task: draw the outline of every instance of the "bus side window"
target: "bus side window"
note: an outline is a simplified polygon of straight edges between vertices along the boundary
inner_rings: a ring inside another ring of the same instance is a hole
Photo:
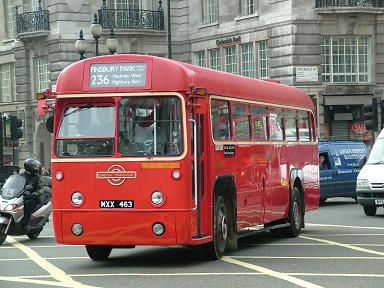
[[[267,134],[267,119],[268,111],[266,107],[254,106],[252,108],[252,115],[253,137],[254,141],[265,141],[268,139]]]
[[[283,133],[284,125],[283,127],[284,122],[283,111],[280,109],[273,108],[269,108],[269,119],[270,139],[273,141],[283,141],[284,137],[284,131]]]
[[[211,111],[212,127],[212,131],[214,140],[219,140],[223,141],[232,139],[231,138],[230,120],[229,113],[229,105],[227,101],[213,99],[211,102]]]
[[[245,104],[235,103],[232,106],[232,112],[234,124],[234,132],[236,141],[247,141],[251,140],[252,136],[252,134],[250,122],[250,114],[248,105]]]
[[[292,110],[286,110],[286,114],[285,112],[286,118],[285,126],[286,134],[286,138],[288,142],[296,142],[297,140],[297,115],[296,111]]]
[[[310,131],[309,129],[310,125],[309,121],[308,112],[306,111],[299,111],[298,114],[298,122],[299,134],[299,138],[301,142],[309,142],[310,140]]]

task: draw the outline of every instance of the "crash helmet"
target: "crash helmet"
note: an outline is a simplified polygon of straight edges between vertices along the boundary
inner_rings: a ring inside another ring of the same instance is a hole
[[[25,171],[31,174],[36,175],[40,174],[41,172],[41,162],[35,159],[29,158],[30,159],[26,159],[24,163],[24,167]]]

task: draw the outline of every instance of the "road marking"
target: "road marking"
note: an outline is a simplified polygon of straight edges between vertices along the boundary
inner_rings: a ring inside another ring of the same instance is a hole
[[[331,244],[323,243],[275,243],[255,244],[246,244],[240,243],[239,247],[240,246],[332,246]],[[384,247],[384,244],[375,244],[355,243],[347,243],[350,245],[363,246],[380,247]],[[0,248],[1,250],[1,246]]]
[[[247,268],[252,270],[257,271],[270,276],[273,277],[295,284],[301,287],[310,288],[321,288],[323,287],[310,282],[296,278],[285,273],[278,272],[273,270],[252,264],[236,260],[230,257],[226,256],[224,256],[221,260],[226,262]]]
[[[379,278],[384,278],[384,274],[338,274],[320,273],[289,273],[289,275],[296,276],[315,276],[338,277],[362,277]]]
[[[20,283],[24,283],[42,285],[48,286],[63,287],[76,287],[65,283],[64,283],[52,281],[48,281],[31,279],[26,279],[18,277],[8,277],[0,276],[0,281],[16,282]],[[49,278],[52,278],[50,275]]]
[[[29,258],[43,269],[49,273],[51,277],[57,280],[66,287],[86,288],[95,287],[93,286],[84,285],[79,282],[75,281],[62,270],[52,264],[42,257],[32,249],[22,244],[9,235],[6,241],[23,252]],[[55,281],[51,283],[56,283]]]
[[[348,244],[345,244],[334,241],[332,241],[324,239],[316,238],[305,236],[298,236],[301,238],[309,240],[321,242],[330,244],[336,246],[342,247],[353,250],[366,253],[377,255],[384,256],[384,252],[381,252],[373,250],[360,247]]]
[[[384,234],[372,234],[366,233],[362,234],[354,233],[346,233],[328,234],[313,234],[307,233],[309,234],[304,233],[301,235],[310,236],[317,236],[330,237],[347,236],[384,236]]]
[[[241,275],[265,275],[265,273],[257,272],[209,272],[203,273],[197,272],[195,273],[192,272],[188,273],[111,273],[89,274],[71,274],[68,276],[75,277],[83,278],[92,277],[107,277],[130,276],[141,276],[146,277],[151,276],[155,277],[170,276],[212,276]],[[380,278],[384,278],[384,274],[345,274],[313,273],[294,273],[283,273],[291,276],[316,276],[339,277],[347,277]],[[33,279],[37,278],[41,279],[48,278],[52,277],[49,275],[34,275],[32,276],[6,277],[0,277],[1,281],[1,278],[27,279]],[[56,282],[46,281],[52,283],[58,283]],[[62,287],[67,287],[66,285]]]
[[[382,230],[384,230],[384,227],[365,226],[352,226],[344,225],[326,224],[321,224],[309,223],[305,223],[306,226],[323,227],[330,227],[347,228],[364,229]]]
[[[305,259],[312,260],[312,259],[319,260],[354,260],[358,259],[363,260],[384,260],[384,257],[377,257],[349,256],[331,256],[333,257],[325,256],[231,256],[231,258],[240,259],[294,259],[307,260]]]

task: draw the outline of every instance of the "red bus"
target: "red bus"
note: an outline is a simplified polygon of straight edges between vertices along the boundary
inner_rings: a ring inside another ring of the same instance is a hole
[[[296,88],[273,82],[243,77],[162,58],[142,55],[110,55],[86,59],[75,63],[64,69],[58,78],[56,88],[52,155],[54,232],[57,243],[85,245],[89,256],[95,260],[107,260],[113,248],[131,248],[137,245],[199,245],[211,259],[219,259],[227,249],[237,249],[237,238],[262,229],[270,230],[273,235],[296,237],[304,226],[304,213],[318,207],[319,199],[318,148],[312,101],[305,93]]]

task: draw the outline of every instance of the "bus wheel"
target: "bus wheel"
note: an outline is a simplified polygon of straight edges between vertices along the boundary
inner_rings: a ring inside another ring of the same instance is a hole
[[[86,245],[86,250],[89,256],[92,260],[99,261],[106,260],[109,256],[112,250],[112,247],[108,246],[92,245]]]
[[[211,260],[217,260],[221,258],[224,254],[227,240],[228,232],[228,224],[227,213],[223,197],[222,196],[218,196],[215,202],[214,212],[213,227],[213,242],[209,243],[204,247],[205,251],[206,257]]]
[[[375,216],[377,209],[377,207],[375,206],[363,206],[364,211],[367,217],[368,216]]]
[[[303,220],[303,206],[299,191],[297,187],[294,187],[292,193],[290,202],[289,217],[290,226],[286,227],[281,230],[282,234],[286,237],[296,237],[300,234]]]

